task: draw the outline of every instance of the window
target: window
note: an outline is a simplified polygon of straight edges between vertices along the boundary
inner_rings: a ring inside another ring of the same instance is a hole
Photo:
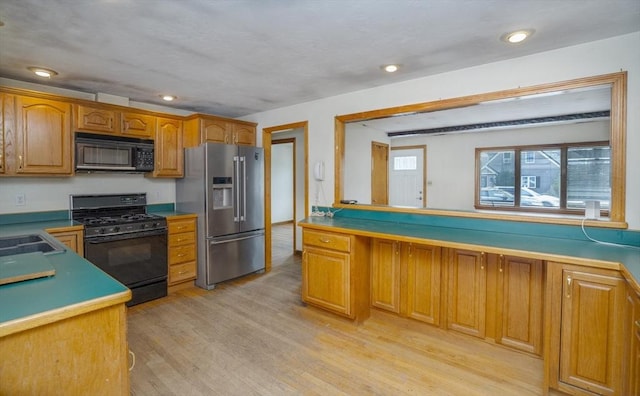
[[[484,209],[499,209],[529,211],[550,211],[564,213],[583,213],[586,201],[598,200],[602,209],[607,213],[611,197],[611,150],[608,142],[590,142],[586,143],[561,144],[550,146],[529,146],[476,149],[477,165],[476,173],[478,181],[476,207]],[[510,164],[504,160],[508,157],[515,159]]]
[[[521,176],[521,187],[533,188],[533,189],[537,188],[537,184],[538,176]]]
[[[522,153],[523,158],[525,163],[530,164],[536,163],[535,162],[535,156],[536,152],[534,151],[526,151]]]
[[[503,163],[506,164],[511,164],[512,160],[512,153],[510,152],[507,152],[503,153]]]
[[[393,163],[393,170],[417,170],[417,156],[395,156]]]

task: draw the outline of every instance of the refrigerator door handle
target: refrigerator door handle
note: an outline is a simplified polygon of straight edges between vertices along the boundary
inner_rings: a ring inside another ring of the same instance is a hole
[[[220,241],[209,241],[210,246],[211,245],[216,245],[245,240],[263,236],[265,234],[255,234],[253,235],[230,239],[228,239]]]
[[[233,178],[233,192],[235,196],[235,202],[233,210],[234,210],[233,214],[233,218],[234,222],[239,222],[240,218],[240,197],[238,189],[239,183],[239,159],[238,155],[233,157],[234,166],[233,173],[234,171]]]
[[[243,156],[239,158],[242,165],[242,184],[243,188],[242,201],[243,201],[242,212],[240,216],[240,221],[246,221],[247,199],[246,173],[246,158],[247,157]]]

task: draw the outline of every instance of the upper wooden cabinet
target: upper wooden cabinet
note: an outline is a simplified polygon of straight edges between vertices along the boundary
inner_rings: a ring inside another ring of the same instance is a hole
[[[183,177],[184,160],[182,121],[176,119],[166,118],[157,118],[155,141],[155,148],[154,152],[156,164],[154,165],[153,177]]]
[[[71,128],[71,104],[52,100],[15,95],[4,95],[3,104],[3,140],[2,167],[5,175],[71,175],[73,162]]]
[[[131,112],[122,112],[121,117],[121,134],[125,136],[135,137],[149,139],[153,139],[155,134],[156,119],[154,116]]]
[[[120,114],[114,110],[96,108],[80,105],[75,105],[76,119],[76,130],[82,131],[101,132],[113,134],[118,132]]]
[[[255,146],[256,142],[256,124],[248,122],[212,116],[197,114],[188,118],[185,122],[185,139],[184,143],[185,147],[193,147],[205,142],[211,142],[229,144],[234,144]]]
[[[112,134],[117,134],[130,137],[148,139],[154,139],[156,130],[156,116],[145,114],[133,111],[125,111],[107,106],[98,106],[74,105],[75,119],[74,130],[97,133]]]
[[[6,95],[1,93],[0,94],[0,175],[4,174],[6,169],[5,138],[5,131],[6,131],[4,119],[5,119],[5,109]]]

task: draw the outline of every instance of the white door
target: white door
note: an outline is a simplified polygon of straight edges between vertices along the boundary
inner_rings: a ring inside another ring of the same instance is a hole
[[[424,174],[424,156],[425,148],[398,149],[394,148],[390,151],[389,172],[389,204],[393,206],[421,207],[425,207]]]

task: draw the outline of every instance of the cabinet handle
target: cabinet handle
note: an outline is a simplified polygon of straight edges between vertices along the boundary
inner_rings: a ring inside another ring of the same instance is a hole
[[[485,253],[483,252],[481,252],[480,263],[480,269],[483,270],[484,270],[485,262]]]
[[[180,257],[184,257],[186,255],[182,253],[181,253],[176,256]]]
[[[571,276],[567,276],[567,292],[566,296],[567,298],[571,298],[572,290],[571,288],[572,280]]]
[[[635,326],[639,328],[640,328],[640,320],[636,320],[635,322]]]
[[[399,253],[399,243],[395,242],[394,241],[395,254],[398,255]]]
[[[1,153],[0,154],[0,169],[4,168],[3,167],[3,157]]]
[[[410,243],[408,247],[408,254],[410,258],[412,255],[412,244]]]
[[[188,271],[179,271],[178,274],[181,275],[186,273]]]
[[[330,239],[324,238],[320,237],[322,238],[319,238],[320,242],[325,243],[329,243],[330,241]]]
[[[503,272],[503,268],[504,256],[501,254],[499,257],[499,272]]]
[[[21,155],[18,156],[19,160],[19,169],[22,169],[23,165],[23,156]]]
[[[128,351],[131,356],[131,365],[128,370],[128,371],[132,371],[134,369],[135,365],[135,353],[133,351],[129,350]]]

